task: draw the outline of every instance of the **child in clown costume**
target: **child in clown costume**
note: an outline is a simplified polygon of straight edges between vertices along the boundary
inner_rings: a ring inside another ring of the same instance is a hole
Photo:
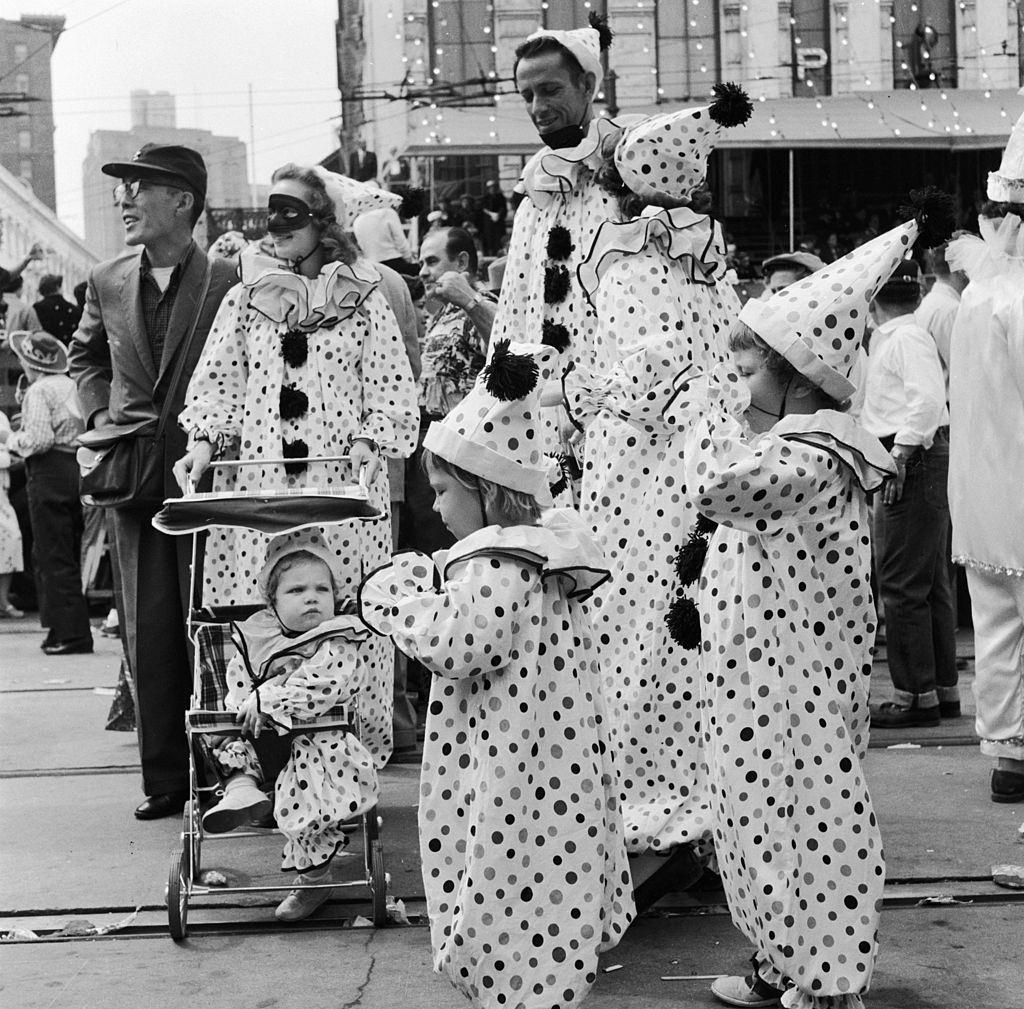
[[[548,378],[555,354],[547,347],[500,342],[472,391],[445,419],[430,426],[423,443],[438,512],[459,541],[432,561],[418,553],[399,554],[391,565],[370,575],[360,589],[361,615],[369,626],[433,671],[421,784],[418,828],[435,966],[477,1005],[489,1009],[547,1009],[577,1006],[595,981],[599,952],[617,945],[633,914],[618,799],[618,787],[601,695],[598,653],[584,601],[608,573],[579,516],[570,510],[540,511],[551,499],[538,430],[539,378]]]
[[[228,664],[226,708],[236,713],[245,735],[218,740],[212,751],[224,784],[224,797],[202,816],[207,833],[222,833],[257,822],[270,811],[271,802],[259,787],[265,774],[251,737],[258,739],[263,729],[282,735],[300,729],[304,720],[322,715],[341,704],[354,701],[366,684],[366,669],[359,659],[359,646],[369,635],[356,616],[335,612],[344,608],[346,576],[335,553],[316,531],[304,530],[271,539],[258,583],[267,606],[237,626],[233,634],[237,651]],[[287,758],[275,781],[275,820],[285,837],[282,870],[298,872],[301,884],[329,882],[333,857],[348,841],[342,825],[375,804],[380,790],[373,758],[357,736],[337,728],[292,736]],[[331,889],[294,889],[274,912],[278,920],[293,921],[306,917],[330,897]]]
[[[741,306],[725,275],[725,244],[720,225],[697,208],[707,199],[703,189],[709,156],[723,126],[739,126],[749,118],[752,103],[736,84],[716,85],[712,103],[653,117],[626,128],[606,158],[597,178],[617,199],[626,219],[603,223],[577,274],[600,319],[593,342],[581,349],[564,384],[570,417],[584,435],[581,511],[609,562],[612,578],[595,593],[595,628],[606,646],[605,696],[618,750],[627,846],[630,851],[677,851],[637,893],[638,905],[657,898],[662,888],[683,888],[701,873],[696,857],[677,846],[700,841],[710,833],[710,814],[701,747],[694,662],[671,639],[664,618],[672,597],[674,546],[696,518],[683,492],[683,459],[677,451],[666,451],[672,435],[659,418],[671,390],[671,379],[688,367],[707,372],[726,359],[728,334]]]
[[[867,748],[867,703],[875,614],[870,588],[870,546],[867,496],[897,470],[880,441],[866,433],[844,409],[855,390],[849,378],[872,298],[923,231],[929,245],[943,240],[952,221],[951,202],[940,194],[915,194],[916,217],[765,301],[747,302],[731,338],[735,365],[746,388],[743,423],[724,405],[724,386],[703,376],[684,383],[664,419],[683,423],[686,488],[704,521],[718,524],[707,545],[696,606],[685,595],[673,606],[673,630],[687,647],[704,638],[699,658],[705,753],[713,799],[715,848],[733,920],[756,947],[752,975],[717,979],[711,992],[731,1007],[782,1005],[791,1009],[861,1009],[874,966],[884,873],[881,841],[861,763]],[[696,576],[701,562],[697,536],[681,558],[681,576]]]

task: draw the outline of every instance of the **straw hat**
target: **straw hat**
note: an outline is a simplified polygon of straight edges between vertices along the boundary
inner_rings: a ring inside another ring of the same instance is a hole
[[[62,343],[53,336],[45,332],[13,331],[8,338],[9,345],[23,366],[45,374],[65,374],[68,369],[68,358],[66,349]]]

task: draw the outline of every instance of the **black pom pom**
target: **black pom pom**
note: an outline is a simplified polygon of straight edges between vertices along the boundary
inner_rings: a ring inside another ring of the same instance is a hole
[[[280,394],[280,417],[284,420],[290,420],[302,417],[307,413],[309,404],[308,395],[292,385],[283,385]]]
[[[565,266],[558,265],[545,267],[544,288],[544,301],[548,304],[556,304],[564,301],[568,294],[570,283],[569,272]]]
[[[952,196],[933,186],[929,186],[910,192],[910,206],[901,209],[901,215],[914,218],[921,229],[917,244],[925,248],[931,248],[942,244],[952,235],[956,222],[956,205]]]
[[[698,535],[694,532],[690,534],[687,542],[680,547],[675,558],[675,569],[681,585],[688,586],[694,583],[700,576],[708,547],[707,539],[703,536]]]
[[[570,232],[564,226],[554,225],[549,232],[546,249],[547,257],[552,260],[563,260],[568,259],[574,247]]]
[[[497,399],[506,402],[521,399],[536,387],[539,375],[539,368],[532,356],[514,354],[509,351],[509,340],[503,339],[496,343],[490,362],[482,371],[487,390]]]
[[[426,192],[423,188],[415,187],[410,187],[403,194],[402,201],[397,210],[399,217],[404,221],[417,217],[424,211],[426,202]]]
[[[701,536],[708,536],[716,530],[718,525],[715,521],[709,518],[702,513],[698,513],[698,517],[693,530],[694,534]]]
[[[291,458],[305,459],[309,454],[308,444],[300,438],[292,441],[284,440],[282,446],[282,453],[285,458]],[[294,475],[303,472],[307,466],[306,461],[285,463],[284,467],[287,474]]]
[[[563,351],[569,346],[570,338],[567,328],[563,324],[554,323],[549,320],[545,319],[542,325],[542,343],[555,349],[559,352]]]
[[[694,601],[687,596],[681,595],[670,605],[665,619],[672,638],[683,648],[689,650],[699,648],[701,641],[700,614]]]
[[[722,127],[732,127],[746,123],[751,118],[753,106],[747,94],[739,85],[729,82],[716,84],[712,89],[715,97],[709,109],[709,114],[712,120]]]
[[[297,367],[302,365],[306,362],[308,354],[308,335],[300,331],[290,330],[281,336],[281,352],[286,364],[292,367]]]
[[[556,498],[560,494],[568,487],[568,481],[565,473],[560,471],[560,475],[557,481],[549,485],[549,487],[552,498]]]
[[[608,25],[606,17],[595,11],[591,11],[588,18],[589,26],[597,31],[599,36],[599,45],[602,52],[607,50],[610,46],[614,38],[614,34]]]

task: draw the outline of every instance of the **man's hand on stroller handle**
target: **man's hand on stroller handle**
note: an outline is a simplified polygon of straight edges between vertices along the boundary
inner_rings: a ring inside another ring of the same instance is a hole
[[[209,468],[213,455],[213,446],[208,440],[197,440],[173,466],[173,473],[177,482],[183,493],[190,493],[197,484],[205,471]]]

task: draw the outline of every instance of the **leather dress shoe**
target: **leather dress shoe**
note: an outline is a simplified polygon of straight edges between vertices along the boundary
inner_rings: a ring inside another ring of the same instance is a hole
[[[93,652],[93,641],[91,636],[60,640],[42,644],[42,649],[45,654],[52,655],[89,654]]]
[[[870,706],[870,724],[872,728],[909,728],[938,726],[940,722],[940,711],[938,705],[926,707],[913,706],[906,707],[890,701]]]
[[[176,792],[154,795],[149,797],[137,807],[134,813],[135,818],[141,820],[153,820],[181,813],[188,798],[188,792]]]
[[[992,773],[991,782],[991,797],[993,801],[1003,803],[1013,803],[1024,802],[1024,773],[996,768]]]

